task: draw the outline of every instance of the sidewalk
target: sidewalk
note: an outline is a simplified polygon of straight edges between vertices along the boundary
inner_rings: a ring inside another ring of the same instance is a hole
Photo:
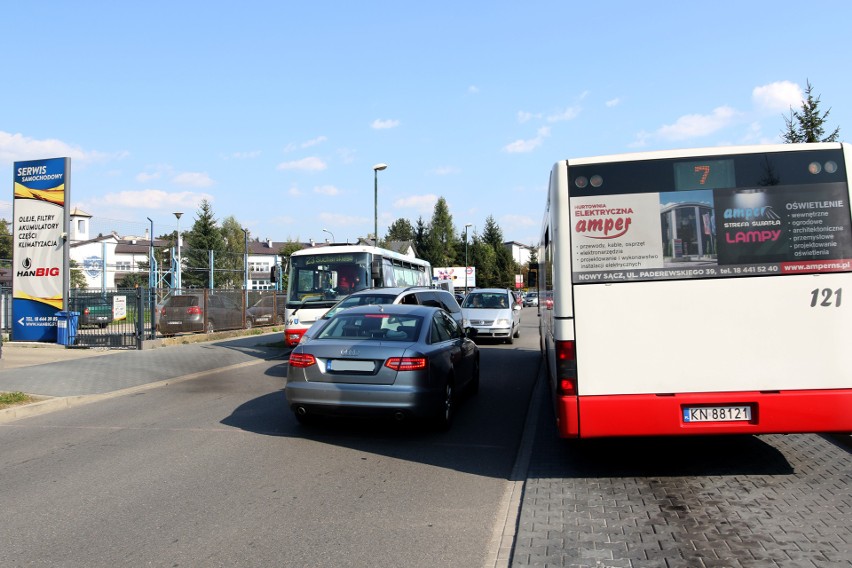
[[[108,395],[159,383],[173,381],[213,370],[253,363],[260,359],[267,360],[286,357],[289,349],[268,346],[280,340],[279,332],[168,346],[145,350],[73,349],[54,344],[4,343],[0,360],[0,392],[23,392],[42,400],[33,404],[0,409],[0,423],[102,398]]]

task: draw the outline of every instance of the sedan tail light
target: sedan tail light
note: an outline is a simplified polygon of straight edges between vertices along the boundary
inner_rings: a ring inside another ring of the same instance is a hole
[[[84,307],[83,313],[84,315],[88,315],[90,312],[90,310],[87,306],[85,309]]]
[[[187,314],[190,315],[202,315],[202,311],[201,307],[197,306],[192,306],[187,308]]]
[[[316,364],[316,360],[314,356],[310,354],[298,353],[291,353],[289,360],[289,366],[299,368],[304,368],[309,367]]]
[[[425,369],[427,365],[427,361],[425,357],[392,357],[387,360],[384,366],[396,371],[408,371]]]

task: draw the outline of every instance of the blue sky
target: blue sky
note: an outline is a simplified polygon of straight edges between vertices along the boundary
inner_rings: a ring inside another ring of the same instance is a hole
[[[0,53],[5,78],[0,93],[0,179],[8,180],[6,198],[0,199],[0,218],[12,219],[12,164],[16,161],[66,156],[72,159],[71,205],[92,214],[95,231],[142,235],[153,219],[157,236],[175,228],[174,211],[184,212],[181,229],[190,227],[202,199],[208,199],[218,220],[233,215],[255,238],[277,240],[324,240],[329,230],[338,241],[354,240],[373,231],[374,163],[389,164],[378,176],[379,235],[397,218],[430,220],[436,199],[446,198],[456,227],[481,231],[489,214],[500,224],[506,240],[537,243],[550,167],[558,159],[658,149],[778,142],[790,107],[798,108],[808,78],[845,141],[852,130],[850,19],[852,4],[846,0],[818,1],[808,6],[787,0],[676,2],[672,1],[382,2],[357,2],[15,2],[4,5]]]

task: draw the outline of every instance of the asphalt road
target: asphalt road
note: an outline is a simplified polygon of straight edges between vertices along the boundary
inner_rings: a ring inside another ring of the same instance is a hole
[[[481,393],[463,403],[452,430],[446,433],[389,422],[339,420],[310,427],[299,426],[286,407],[283,391],[284,362],[266,360],[189,380],[0,425],[0,537],[3,566],[484,566],[494,558],[495,534],[505,520],[505,501],[540,360],[534,309],[525,311],[523,336],[512,345],[483,344]]]

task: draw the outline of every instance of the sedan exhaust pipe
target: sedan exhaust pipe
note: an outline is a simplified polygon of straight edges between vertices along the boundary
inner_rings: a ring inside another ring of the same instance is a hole
[[[307,409],[303,406],[298,406],[296,409],[296,414],[299,416],[306,416],[307,414]]]
[[[399,422],[403,422],[406,418],[405,414],[401,411],[396,411],[393,416],[396,421]]]

